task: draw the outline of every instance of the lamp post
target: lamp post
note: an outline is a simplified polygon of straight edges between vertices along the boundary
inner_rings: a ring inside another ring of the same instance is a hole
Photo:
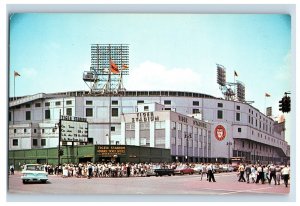
[[[232,144],[232,142],[228,141],[229,142],[226,142],[227,147],[228,145],[228,155],[227,164],[229,164],[230,156],[230,147]]]
[[[188,151],[189,145],[189,138],[191,138],[191,135],[189,134],[185,134],[184,138],[186,139],[187,150],[187,154],[186,157],[188,163],[189,161],[189,155]]]
[[[61,141],[61,115],[59,115],[59,123],[55,124],[55,129],[58,129],[59,134],[58,137],[58,167],[61,163],[60,158],[63,154],[63,150],[62,150],[60,145]]]

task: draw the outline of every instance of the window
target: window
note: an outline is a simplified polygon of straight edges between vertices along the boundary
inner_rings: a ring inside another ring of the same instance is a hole
[[[26,120],[30,120],[31,118],[31,112],[30,111],[26,111]]]
[[[41,107],[41,103],[35,103],[35,107]]]
[[[118,117],[118,108],[112,108],[112,117]]]
[[[45,119],[50,119],[50,110],[45,110]]]
[[[238,132],[241,133],[241,128],[238,128]]]
[[[165,111],[171,111],[171,108],[165,108]]]
[[[42,129],[42,133],[44,134],[45,130],[46,129]]]
[[[117,100],[113,100],[112,103],[112,105],[118,105],[118,101]]]
[[[56,102],[55,103],[56,107],[57,106],[61,105],[61,103],[62,102],[58,101]]]
[[[86,108],[86,117],[93,117],[93,108]]]
[[[223,111],[222,110],[218,110],[217,113],[217,118],[219,119],[223,119]]]
[[[87,100],[86,103],[86,105],[93,105],[93,101],[89,100]]]
[[[27,131],[27,129],[24,129],[24,133],[28,132]]]
[[[32,145],[35,146],[37,146],[38,145],[37,140],[38,139],[33,139]]]
[[[14,133],[18,132],[16,131],[18,130],[14,129]]]
[[[49,107],[50,106],[50,102],[45,102],[45,107]]]
[[[72,108],[67,108],[66,110],[66,114],[69,116],[72,116]]]
[[[236,121],[240,121],[240,113],[236,113]]]
[[[144,102],[144,100],[139,100],[138,99],[137,104],[143,104]]]
[[[66,105],[71,105],[72,104],[72,100],[67,100],[66,103]]]
[[[111,128],[112,133],[113,132],[115,131],[115,127],[113,125]]]
[[[9,121],[11,121],[12,117],[12,113],[10,111],[9,113]]]
[[[32,106],[30,104],[26,104],[25,106],[26,108],[30,108]]]
[[[193,101],[193,106],[199,106],[199,101]]]
[[[193,109],[193,114],[197,114],[200,113],[199,109]]]
[[[244,149],[244,141],[242,141],[242,146]]]
[[[41,139],[41,146],[46,146],[46,139]]]
[[[235,109],[240,110],[240,106],[239,105],[235,107],[237,108]]]
[[[18,139],[13,139],[13,146],[18,146]]]
[[[171,105],[171,100],[164,100],[164,104],[167,105]]]
[[[149,106],[144,106],[144,111],[149,111]]]
[[[222,108],[223,107],[223,103],[218,103],[218,107]]]

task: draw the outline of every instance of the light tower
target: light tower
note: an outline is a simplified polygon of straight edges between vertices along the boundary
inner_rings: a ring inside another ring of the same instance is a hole
[[[91,44],[91,64],[90,71],[85,71],[83,74],[83,79],[90,89],[90,93],[94,95],[111,94],[111,93],[118,94],[124,92],[125,88],[123,84],[123,75],[129,75],[129,48],[128,44]]]
[[[241,81],[227,82],[226,81],[226,68],[223,66],[219,64],[217,64],[217,82],[219,85],[220,89],[226,100],[230,100],[235,101],[245,102],[245,86]],[[236,76],[236,71],[235,74]]]

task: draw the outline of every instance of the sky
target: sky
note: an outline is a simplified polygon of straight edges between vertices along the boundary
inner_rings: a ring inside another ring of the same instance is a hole
[[[124,77],[124,85],[127,90],[174,90],[204,93],[218,97],[223,97],[216,80],[216,64],[222,64],[226,69],[227,82],[234,82],[234,70],[238,75],[237,80],[242,81],[246,86],[245,97],[246,101],[254,101],[253,106],[264,112],[264,107],[273,106],[273,116],[282,115],[278,110],[278,102],[287,91],[291,91],[295,72],[291,66],[291,19],[289,15],[273,14],[149,14],[116,14],[34,13],[18,13],[10,16],[9,33],[10,42],[9,89],[10,97],[36,94],[41,92],[46,93],[81,90],[90,90],[82,79],[82,73],[90,69],[90,44],[129,44],[129,75]],[[14,92],[14,69],[21,75],[15,79],[15,95]],[[270,98],[265,98],[265,93],[271,94]]]

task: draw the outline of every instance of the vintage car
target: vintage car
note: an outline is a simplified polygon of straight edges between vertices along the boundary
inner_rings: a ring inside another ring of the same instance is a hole
[[[45,169],[43,165],[39,164],[26,164],[23,169],[21,178],[24,184],[30,181],[39,181],[43,183],[46,183],[48,179],[48,175],[46,171],[45,173]]]
[[[179,167],[178,165],[174,171],[174,174],[182,174],[180,175],[187,174],[194,174],[194,170],[193,169],[186,165],[180,165]]]
[[[156,175],[157,176],[169,175],[168,176],[174,175],[174,169],[171,169],[166,166],[159,166],[161,167],[154,170],[154,171]]]
[[[191,169],[193,169],[195,174],[201,174],[202,172],[203,165],[199,164],[197,164]]]

